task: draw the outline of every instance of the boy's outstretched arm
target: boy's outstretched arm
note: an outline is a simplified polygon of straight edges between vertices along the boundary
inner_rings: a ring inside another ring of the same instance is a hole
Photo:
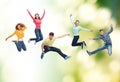
[[[66,36],[70,36],[70,34],[63,34],[65,35],[57,36],[56,39],[65,37]]]

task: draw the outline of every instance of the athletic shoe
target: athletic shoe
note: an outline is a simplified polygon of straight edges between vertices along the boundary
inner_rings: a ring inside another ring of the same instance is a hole
[[[66,60],[70,58],[72,56],[66,56],[64,59]]]
[[[86,52],[87,52],[90,57],[91,53],[87,50]]]
[[[84,40],[83,42],[84,46],[86,46],[86,42]]]
[[[83,50],[84,44],[84,43],[82,42],[81,47]]]
[[[45,54],[41,53],[41,59],[43,59],[44,55]]]
[[[82,50],[84,47],[85,45],[86,47],[86,44],[84,40],[81,45]]]

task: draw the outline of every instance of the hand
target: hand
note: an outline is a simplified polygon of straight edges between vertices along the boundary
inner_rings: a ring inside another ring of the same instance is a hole
[[[68,36],[70,36],[70,34],[65,34]]]
[[[8,39],[9,38],[4,39],[7,41]]]

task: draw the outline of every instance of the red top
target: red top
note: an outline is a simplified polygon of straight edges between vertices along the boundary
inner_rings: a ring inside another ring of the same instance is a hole
[[[36,27],[36,29],[40,29],[41,27],[41,22],[44,17],[45,13],[45,9],[42,16],[40,19],[35,19],[31,14],[29,10],[27,10],[29,14],[33,20]]]

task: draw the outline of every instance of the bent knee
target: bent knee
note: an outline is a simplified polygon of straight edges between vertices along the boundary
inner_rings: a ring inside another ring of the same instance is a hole
[[[71,46],[75,46],[76,45],[72,43]]]

